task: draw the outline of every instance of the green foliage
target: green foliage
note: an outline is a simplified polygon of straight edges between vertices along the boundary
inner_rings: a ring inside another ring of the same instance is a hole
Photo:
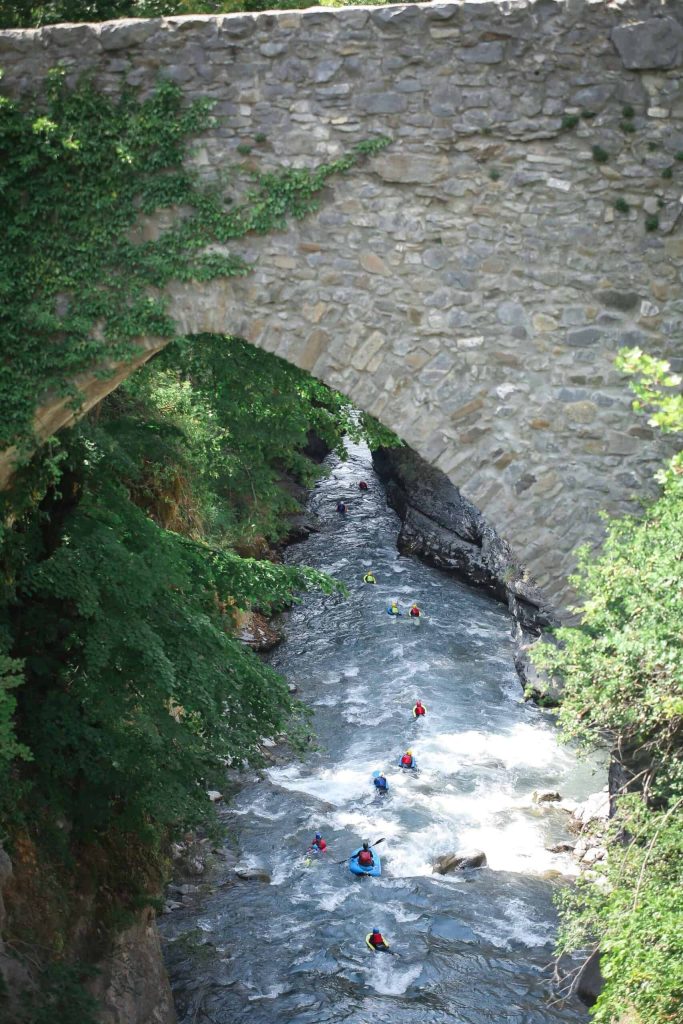
[[[628,119],[633,119],[635,115],[635,111],[632,105],[628,104],[622,107],[622,114],[623,118]]]
[[[619,212],[623,214],[627,214],[630,209],[628,202],[622,197],[618,197],[614,203],[614,209]]]
[[[647,232],[653,232],[657,230],[659,226],[659,216],[656,214],[650,214],[645,217],[644,225]]]
[[[71,822],[76,836],[87,839],[111,830],[157,835],[161,828],[185,827],[202,819],[208,808],[201,780],[217,780],[225,757],[236,763],[258,760],[258,739],[285,730],[294,709],[282,680],[231,635],[234,607],[278,611],[311,585],[330,591],[334,584],[318,572],[237,556],[230,541],[287,531],[278,521],[296,506],[276,488],[283,469],[310,483],[312,470],[298,451],[312,428],[335,446],[348,426],[359,436],[348,402],[280,360],[231,339],[208,337],[171,348],[109,398],[98,412],[51,446],[50,458],[59,457],[59,479],[29,501],[6,536],[3,552],[4,589],[0,628],[11,640],[12,655],[24,663],[26,682],[17,692],[18,742],[35,756],[23,773],[33,786],[32,802]],[[20,753],[11,737],[5,761]],[[6,500],[18,509],[16,494]]]
[[[634,122],[630,120],[622,120],[620,123],[620,127],[623,132],[627,134],[636,132],[636,126]]]
[[[683,904],[682,893],[683,837],[683,583],[681,577],[683,522],[683,455],[679,452],[659,476],[664,492],[640,516],[607,521],[607,538],[599,555],[583,550],[574,584],[583,597],[579,627],[565,627],[555,632],[560,645],[545,644],[533,653],[536,666],[562,677],[566,688],[559,717],[566,735],[588,745],[604,741],[606,733],[629,765],[638,764],[641,795],[621,797],[611,830],[607,863],[597,866],[598,879],[585,879],[563,896],[560,953],[599,944],[606,985],[593,1012],[599,1024],[611,1024],[629,1010],[640,1024],[679,1021],[683,995]],[[670,373],[668,364],[634,349],[621,351],[617,365],[622,371],[637,375],[635,409],[650,414],[649,422],[666,432],[683,433],[683,400],[677,390],[681,379]]]
[[[674,803],[668,811],[652,812],[647,810],[638,797],[622,798],[617,818],[610,824],[609,859],[594,866],[597,879],[579,879],[576,886],[565,889],[561,898],[562,928],[559,940],[559,953],[592,947],[599,940],[602,970],[606,984],[592,1013],[596,1024],[612,1024],[634,1014],[639,1024],[660,1024],[679,1021],[683,999],[683,817],[680,813],[681,802]]]
[[[203,14],[232,13],[240,11],[287,10],[303,9],[310,6],[310,0],[0,0],[0,27],[28,27],[65,22],[100,21],[128,17],[158,17],[176,14]],[[358,4],[361,0],[322,0],[322,6],[342,7]],[[388,0],[363,0],[363,4],[384,5]]]
[[[592,157],[595,162],[600,164],[608,162],[609,158],[609,153],[604,148],[597,144],[592,146]]]
[[[675,157],[674,157],[676,161],[683,162],[683,151],[678,151],[675,153]]]
[[[58,962],[47,965],[41,976],[39,991],[29,993],[25,999],[24,1011],[32,1024],[96,1024],[100,1017],[101,1008],[96,1001],[83,987],[83,982],[96,973],[85,965],[76,966]]]
[[[496,168],[491,168],[489,171],[489,176],[490,180],[494,181],[494,182],[499,180],[501,176],[500,171]]]
[[[581,118],[588,120],[594,119],[597,115],[596,112],[591,110],[586,109],[581,111]]]
[[[661,174],[662,178],[667,179],[671,179],[673,176],[673,166],[667,166],[662,170]]]
[[[574,128],[579,124],[580,120],[580,116],[573,114],[566,114],[562,117],[561,126],[562,130],[570,130]]]
[[[348,155],[312,171],[297,167],[252,176],[244,197],[235,203],[220,187],[205,187],[184,166],[188,138],[210,124],[209,102],[199,101],[184,107],[177,86],[163,82],[153,96],[141,102],[128,90],[116,101],[97,93],[86,83],[69,92],[60,70],[51,75],[44,106],[27,113],[5,98],[0,99],[0,156],[3,166],[0,194],[0,215],[4,226],[0,248],[0,294],[3,300],[0,329],[5,368],[0,377],[0,403],[4,409],[0,445],[30,441],[36,399],[48,392],[76,397],[72,382],[79,371],[133,354],[136,340],[145,335],[172,337],[176,331],[157,292],[172,280],[189,281],[249,273],[249,269],[239,257],[205,253],[208,243],[226,244],[251,232],[263,233],[284,228],[287,217],[302,218],[317,207],[317,196],[330,175],[350,170],[362,157],[387,145],[388,139],[378,138],[355,147]],[[132,232],[140,216],[177,204],[191,211],[154,241],[134,242]]]
[[[252,151],[252,146],[246,143],[239,143],[236,148],[239,154],[245,156],[249,155]]]

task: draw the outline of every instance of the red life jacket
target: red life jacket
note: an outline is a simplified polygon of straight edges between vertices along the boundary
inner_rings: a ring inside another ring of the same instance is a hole
[[[383,946],[385,943],[381,933],[373,933],[370,935],[369,942],[374,946]]]
[[[360,865],[365,866],[371,866],[373,863],[373,858],[370,850],[361,850],[358,856],[358,861]]]
[[[324,852],[327,847],[326,841],[322,838],[319,840],[313,840],[312,846],[318,848],[320,852]]]
[[[422,705],[420,704],[415,706],[414,711],[415,715],[418,716],[424,715],[426,712],[426,708]]]
[[[419,617],[421,613],[419,609],[417,608],[411,608],[410,611],[410,616],[413,617]]]
[[[401,763],[406,766],[411,767],[413,760],[412,755],[404,754],[401,759]]]

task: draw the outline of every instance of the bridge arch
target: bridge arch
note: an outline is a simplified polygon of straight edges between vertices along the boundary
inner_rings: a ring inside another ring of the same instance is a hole
[[[444,470],[509,542],[551,600],[562,602],[577,543],[596,541],[602,533],[597,511],[626,512],[647,488],[666,447],[631,413],[629,390],[612,365],[617,348],[627,343],[675,357],[683,321],[683,240],[679,227],[683,140],[683,13],[673,4],[634,0],[617,6],[572,0],[409,5],[130,21],[0,32],[0,60],[9,92],[21,97],[58,62],[75,78],[86,69],[102,89],[115,92],[126,82],[151,91],[160,73],[179,83],[188,99],[206,95],[215,99],[215,124],[198,140],[193,162],[208,178],[239,158],[237,146],[251,145],[261,168],[328,161],[368,136],[388,135],[393,144],[352,175],[329,183],[321,210],[281,233],[245,239],[231,248],[255,266],[250,276],[169,287],[169,310],[183,333],[232,332],[310,371],[396,431],[427,460]],[[93,377],[80,382],[91,404],[134,368],[122,365],[107,384]],[[45,432],[67,422],[71,412],[60,403],[39,413]],[[163,343],[142,339],[140,362]],[[634,130],[624,131],[625,110]]]

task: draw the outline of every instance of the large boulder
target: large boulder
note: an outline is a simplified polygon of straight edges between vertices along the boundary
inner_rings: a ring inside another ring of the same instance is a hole
[[[234,869],[234,872],[237,877],[246,881],[257,880],[270,883],[271,877],[269,873],[262,867],[237,864]]]
[[[483,851],[477,850],[470,850],[446,854],[439,857],[434,861],[432,867],[433,873],[444,875],[459,870],[482,867],[487,865],[487,860],[486,855]]]
[[[577,825],[584,829],[593,822],[606,822],[610,815],[610,795],[605,787],[605,790],[591,795],[582,803],[577,807],[573,814],[573,818]]]

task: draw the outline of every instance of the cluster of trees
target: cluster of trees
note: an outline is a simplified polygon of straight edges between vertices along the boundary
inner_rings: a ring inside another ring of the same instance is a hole
[[[557,630],[560,646],[544,645],[536,653],[537,665],[560,675],[566,684],[559,718],[566,737],[588,745],[610,738],[623,782],[609,833],[609,858],[564,895],[560,952],[599,948],[605,985],[594,1010],[595,1021],[605,1024],[627,1020],[636,1024],[660,1024],[683,1020],[683,718],[683,453],[678,453],[661,472],[662,495],[639,516],[608,521],[606,542],[598,556],[584,550],[574,585],[584,598],[578,627]],[[637,375],[635,408],[650,413],[650,423],[666,432],[683,432],[683,399],[677,389],[681,379],[669,373],[669,365],[637,350],[623,351],[619,360],[620,369]]]
[[[365,4],[385,5],[390,0],[319,0],[318,4],[308,0],[0,0],[0,27],[34,27],[65,22],[95,22],[127,17],[148,18],[174,15],[207,14],[303,9],[313,6],[341,7]],[[419,2],[419,0],[407,0],[407,2]]]
[[[0,550],[0,829],[21,877],[28,859],[41,865],[42,879],[30,896],[43,910],[13,901],[13,930],[34,958],[60,958],[69,949],[68,912],[49,913],[50,902],[66,900],[57,878],[68,880],[76,867],[87,876],[95,870],[99,920],[110,920],[152,898],[164,842],[172,835],[211,820],[206,788],[223,785],[225,764],[258,763],[260,738],[285,732],[296,745],[306,721],[282,679],[234,637],[235,609],[279,610],[311,586],[334,590],[334,582],[316,571],[238,555],[237,551],[282,538],[298,503],[280,485],[283,475],[308,486],[321,469],[302,454],[312,430],[334,450],[348,433],[376,444],[391,440],[371,419],[355,417],[347,401],[294,367],[231,337],[204,336],[172,344],[73,428],[53,439],[15,478],[13,489],[3,496],[4,533]],[[74,995],[72,985],[50,1004],[53,1012]]]

